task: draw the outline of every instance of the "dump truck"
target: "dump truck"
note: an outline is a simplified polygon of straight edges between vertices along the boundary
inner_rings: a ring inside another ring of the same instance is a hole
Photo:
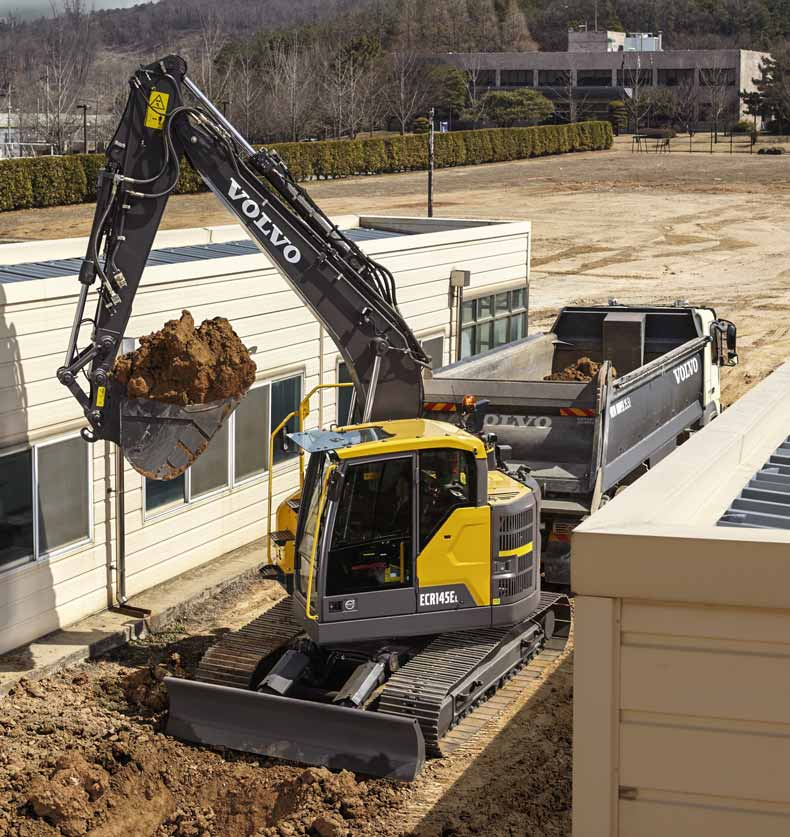
[[[570,582],[570,533],[578,523],[681,444],[689,434],[711,422],[721,411],[719,367],[737,364],[736,329],[732,323],[718,318],[713,308],[695,306],[681,300],[666,306],[622,305],[613,300],[602,306],[566,306],[560,310],[550,330],[435,370],[425,381],[426,413],[434,417],[460,415],[465,397],[487,403],[484,431],[495,435],[511,470],[523,469],[541,488],[542,572],[546,587],[567,590]],[[588,380],[558,380],[564,371],[586,357],[600,367]]]

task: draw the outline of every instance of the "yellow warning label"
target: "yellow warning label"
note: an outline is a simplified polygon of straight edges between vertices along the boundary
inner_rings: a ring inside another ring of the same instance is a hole
[[[170,94],[162,92],[156,90],[152,90],[149,99],[144,126],[146,127],[159,130],[163,129]]]
[[[97,407],[101,408],[104,407],[105,403],[106,388],[104,386],[100,386],[97,390],[96,403]]]

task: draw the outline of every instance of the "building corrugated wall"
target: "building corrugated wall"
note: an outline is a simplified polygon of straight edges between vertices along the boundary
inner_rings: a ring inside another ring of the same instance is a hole
[[[115,555],[115,456],[111,444],[84,445],[78,434],[84,423],[78,405],[54,377],[63,360],[79,288],[75,274],[36,279],[2,276],[4,266],[82,257],[85,240],[70,240],[0,246],[0,653],[105,608],[114,596],[112,565]],[[257,346],[254,356],[258,368],[257,383],[224,432],[186,478],[174,483],[148,483],[127,465],[125,472],[125,516],[128,595],[133,595],[266,534],[268,432],[314,385],[337,381],[339,356],[330,340],[262,253],[244,255],[194,259],[147,267],[126,335],[134,337],[150,333],[188,307],[197,322],[212,316],[226,316],[247,346]],[[472,284],[465,297],[524,288],[528,278],[529,223],[359,218],[338,219],[342,227],[358,226],[401,234],[379,237],[360,236],[360,246],[394,272],[401,310],[419,338],[441,352],[443,363],[455,358],[459,311],[448,308],[449,273],[454,268],[471,270]],[[236,241],[244,237],[239,226],[160,233],[154,249]],[[275,451],[273,507],[298,484],[297,460],[280,439]],[[334,389],[316,396],[308,426],[333,422],[338,417]]]

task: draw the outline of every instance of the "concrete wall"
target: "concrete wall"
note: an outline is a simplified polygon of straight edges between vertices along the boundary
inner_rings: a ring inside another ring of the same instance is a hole
[[[580,526],[572,537],[572,587],[577,594],[575,631],[573,837],[690,837],[698,835],[779,837],[790,833],[790,784],[786,781],[790,744],[790,530],[726,528],[715,525],[730,503],[790,432],[790,364],[785,364],[704,430]]]
[[[623,89],[618,83],[618,71],[622,69],[633,72],[638,66],[644,71],[649,70],[652,74],[652,86],[659,86],[658,72],[665,69],[692,69],[700,105],[704,108],[709,99],[708,90],[699,84],[699,71],[712,68],[733,69],[736,76],[727,96],[729,110],[738,111],[739,118],[746,115],[738,92],[756,90],[753,80],[759,76],[759,64],[769,54],[750,50],[723,49],[719,50],[673,50],[653,52],[619,52],[593,51],[498,53],[453,53],[436,55],[436,59],[453,65],[474,76],[493,70],[494,86],[505,86],[501,81],[502,70],[533,70],[535,74],[533,86],[540,88],[538,74],[540,70],[570,71],[575,86],[579,70],[601,70],[610,75],[612,91],[610,98],[599,86],[589,90],[590,99],[601,100],[620,97]],[[577,92],[580,98],[586,96],[584,87],[580,87]],[[599,36],[606,33],[586,33]]]
[[[211,316],[226,316],[247,345],[255,345],[259,383],[301,373],[303,394],[320,382],[335,383],[339,356],[330,340],[262,253],[147,268],[137,296],[127,335],[137,336],[152,332],[187,306],[197,321]],[[444,335],[444,362],[452,361],[448,291],[450,269],[470,269],[473,286],[465,291],[467,300],[483,289],[523,287],[527,279],[530,224],[465,221],[363,218],[364,226],[388,225],[413,234],[361,243],[362,248],[386,265],[395,275],[401,310],[420,339]],[[79,286],[75,276],[0,284],[0,470],[3,454],[57,438],[75,436],[85,423],[77,403],[53,377],[65,353]],[[114,456],[110,445],[100,443],[90,448],[91,503],[90,540],[0,573],[0,653],[105,608],[113,595],[113,574],[107,570],[116,555],[114,498],[107,493],[114,485]],[[142,478],[127,465],[125,474],[128,592],[133,595],[266,534],[267,474],[161,514],[145,515]],[[0,265],[84,256],[85,239],[0,246]],[[159,233],[155,248],[237,240],[246,237],[238,226]],[[275,504],[297,485],[297,472],[293,460],[274,469]],[[333,389],[315,399],[310,424],[333,422],[337,416]],[[59,474],[63,492],[73,489],[72,474]],[[359,218],[336,219],[341,227],[357,226]]]

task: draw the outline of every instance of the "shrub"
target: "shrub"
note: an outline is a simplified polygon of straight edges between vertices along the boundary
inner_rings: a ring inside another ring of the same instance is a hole
[[[742,119],[735,123],[732,129],[732,133],[743,134],[751,134],[753,130],[753,124],[750,120]]]
[[[497,162],[575,151],[601,150],[611,147],[613,139],[612,124],[606,120],[562,125],[471,130],[435,135],[435,163],[437,167]],[[426,169],[428,164],[428,144],[425,135],[408,135],[385,138],[277,144],[276,149],[288,165],[293,176],[298,180]],[[97,175],[104,165],[104,155],[78,155],[0,160],[0,211],[70,204],[95,200]],[[176,194],[200,192],[206,189],[202,177],[183,159]]]

